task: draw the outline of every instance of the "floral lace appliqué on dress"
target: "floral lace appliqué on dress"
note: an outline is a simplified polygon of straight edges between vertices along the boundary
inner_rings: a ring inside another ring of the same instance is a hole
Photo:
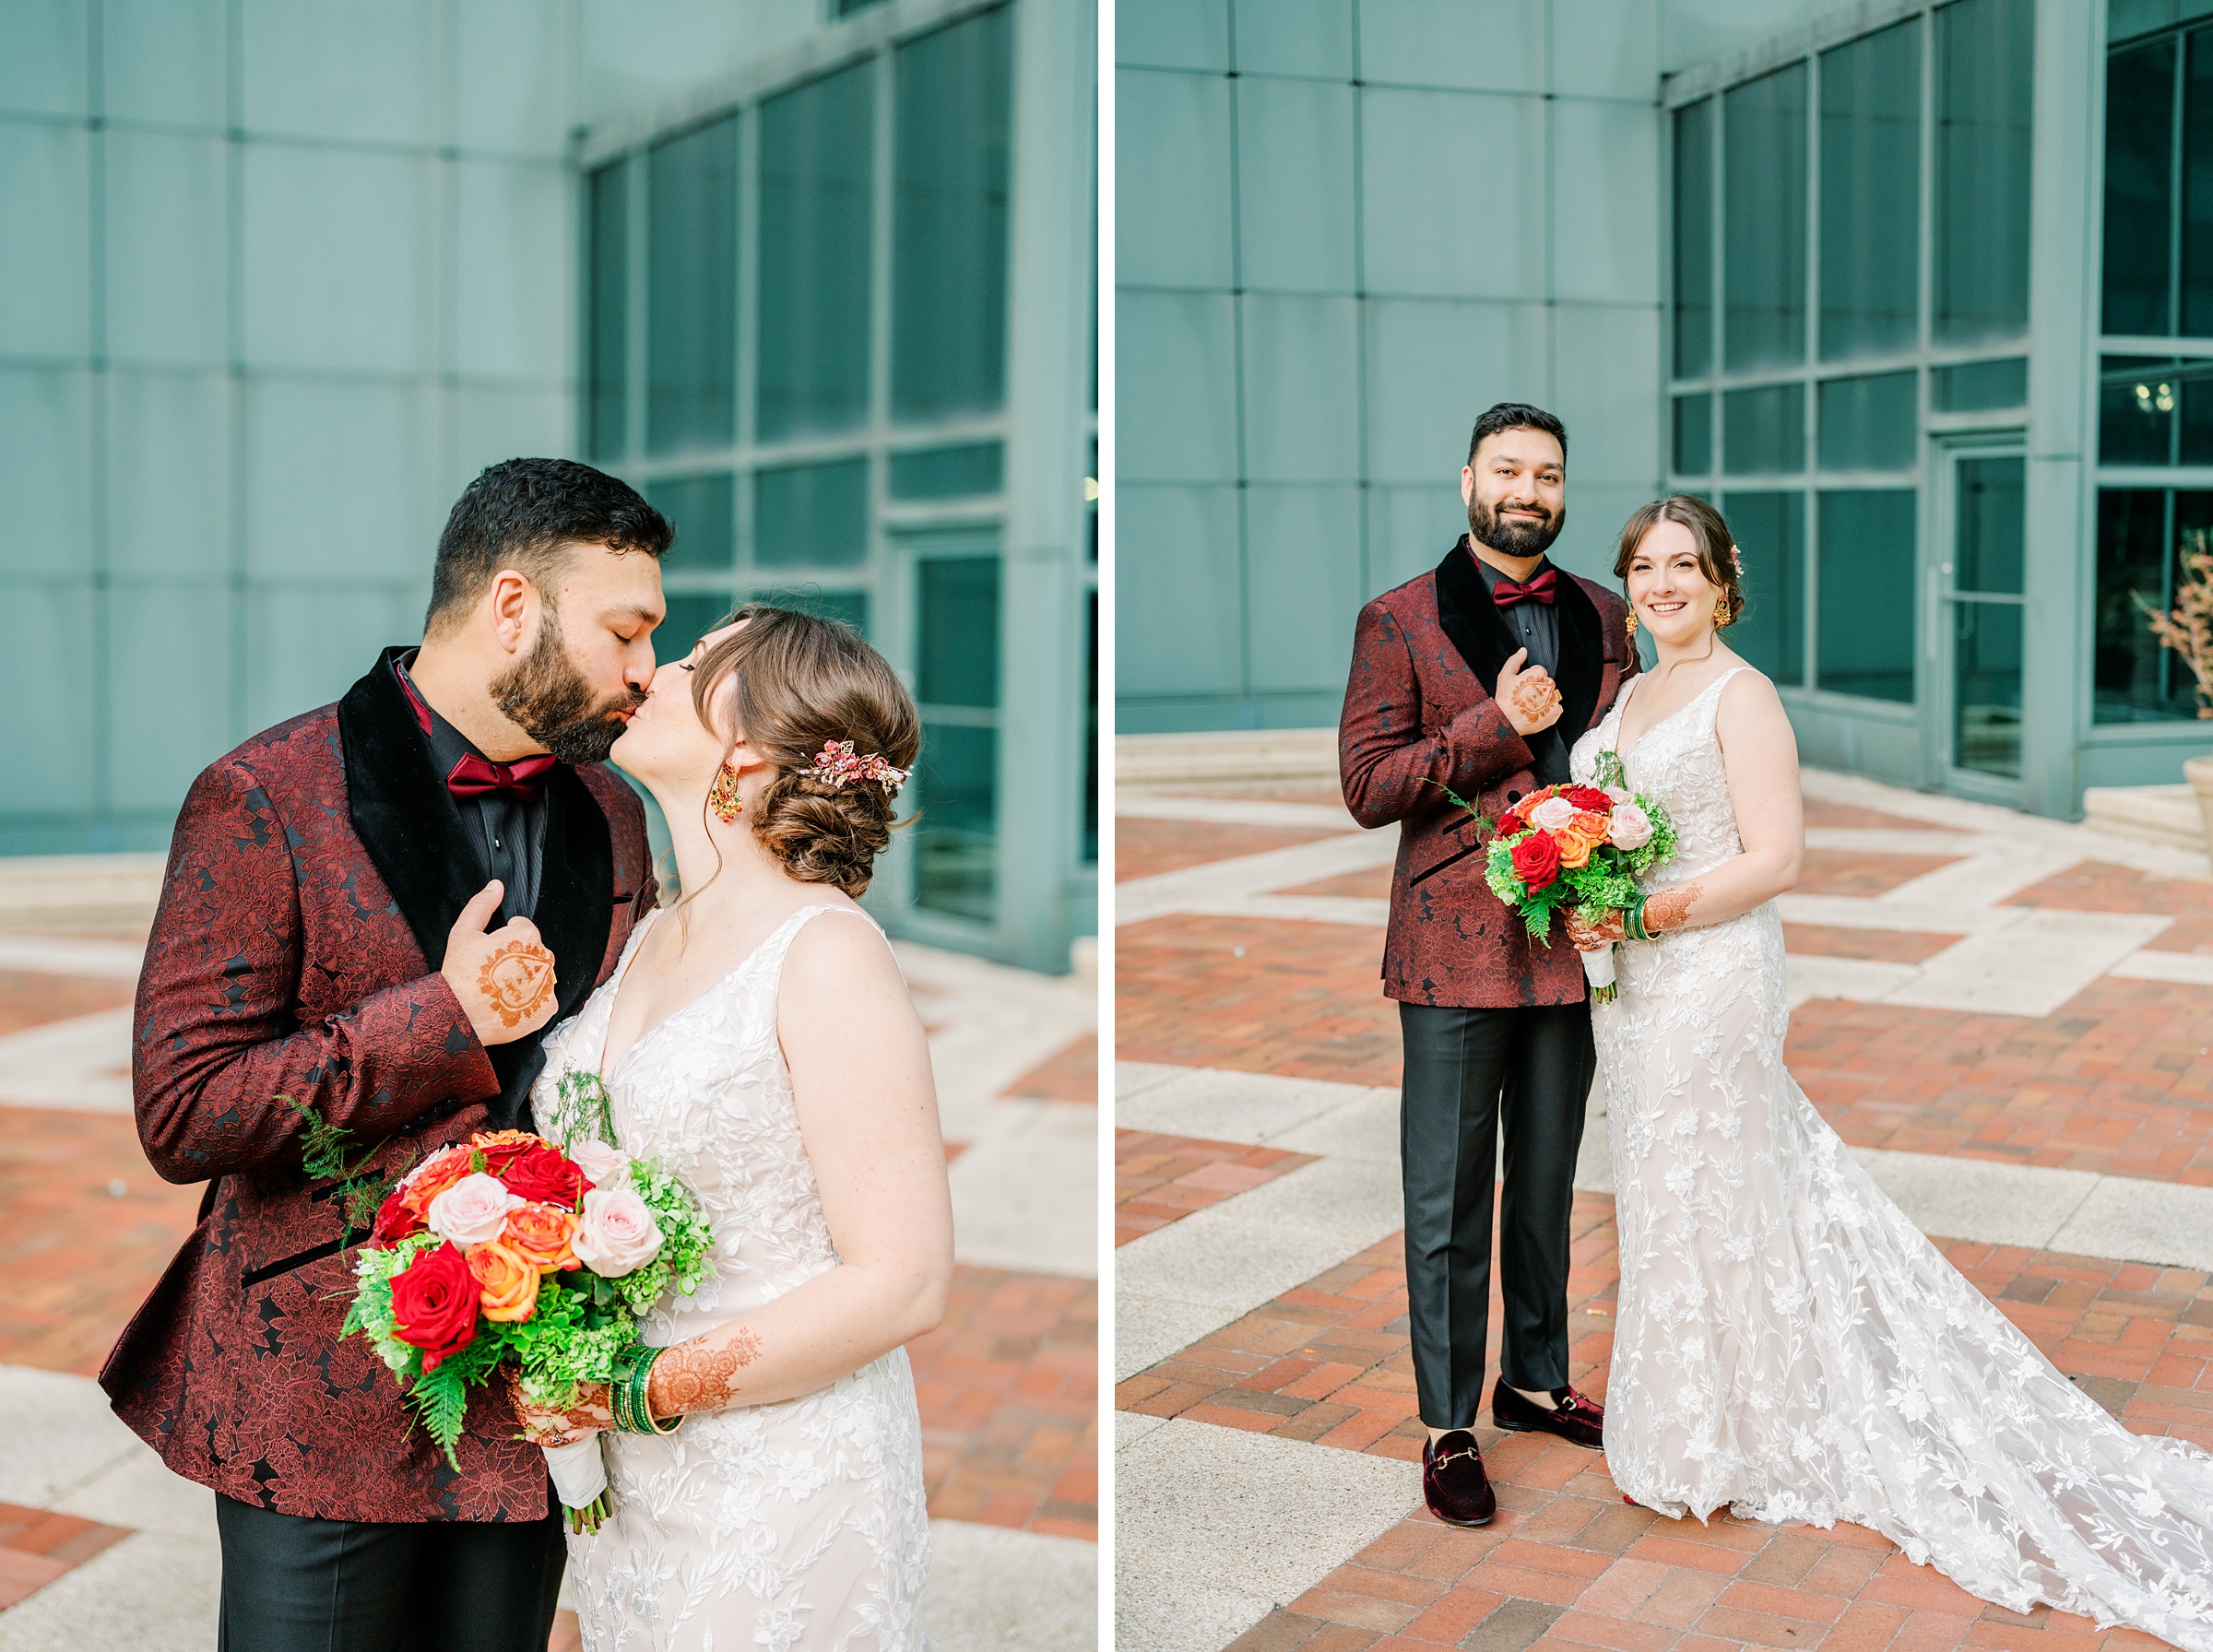
[[[917,1614],[929,1556],[918,1415],[906,1352],[897,1349],[829,1386],[789,1400],[691,1416],[669,1436],[606,1435],[614,1512],[597,1535],[568,1540],[586,1652],[907,1652],[928,1646]],[[618,1140],[626,1152],[658,1158],[696,1189],[716,1232],[716,1270],[692,1297],[667,1296],[640,1333],[645,1343],[668,1347],[740,1316],[837,1265],[776,1035],[777,984],[792,939],[817,914],[852,909],[817,904],[796,912],[729,976],[640,1037],[608,1076]],[[598,1066],[615,996],[639,942],[657,914],[634,933],[616,971],[572,1021],[547,1039],[548,1062],[532,1097],[540,1119],[554,1117],[561,1073]]]
[[[2020,1612],[2040,1600],[2110,1625],[2123,1622],[2198,1652],[2213,1652],[2213,1457],[2180,1441],[2134,1435],[2057,1371],[1879,1189],[1791,1078],[1782,1059],[1788,1015],[1781,917],[1771,901],[1734,919],[1620,948],[1618,1000],[1592,1014],[1607,1098],[1621,1276],[1604,1426],[1608,1471],[1627,1495],[1672,1518],[1725,1508],[1748,1520],[1867,1525],[1976,1595]],[[1681,835],[1679,855],[1649,879],[1651,889],[1689,881],[1741,852],[1714,721],[1727,673],[1624,752],[1630,785],[1663,803]],[[1621,704],[1574,747],[1572,771],[1581,782],[1617,737]]]

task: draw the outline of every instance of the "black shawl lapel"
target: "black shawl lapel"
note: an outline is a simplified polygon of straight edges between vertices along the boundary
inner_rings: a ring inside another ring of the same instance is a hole
[[[338,703],[338,720],[351,823],[433,971],[441,967],[447,938],[464,905],[482,888],[481,858],[443,780],[391,666],[404,649],[392,647]],[[573,768],[560,763],[548,774],[548,817],[534,923],[556,962],[558,1021],[574,1012],[596,985],[612,918],[612,842],[604,813]],[[543,1063],[539,1033],[487,1051],[503,1090],[490,1108],[492,1127],[528,1127],[527,1092]]]
[[[1463,535],[1435,572],[1440,625],[1486,694],[1494,694],[1497,675],[1506,661],[1520,645],[1499,617],[1472,553],[1468,537]]]
[[[377,665],[340,700],[337,714],[350,824],[394,898],[432,970],[441,968],[447,937],[463,906],[482,886],[479,855],[473,849],[457,808],[431,760],[429,749],[392,667],[403,648],[387,648]]]
[[[1462,536],[1435,572],[1440,627],[1487,693],[1495,693],[1498,671],[1521,644],[1503,622],[1479,570],[1467,536]],[[1556,609],[1559,658],[1556,677],[1564,706],[1556,727],[1568,731],[1569,742],[1587,729],[1595,712],[1604,667],[1601,622],[1596,608],[1575,577],[1556,568]]]

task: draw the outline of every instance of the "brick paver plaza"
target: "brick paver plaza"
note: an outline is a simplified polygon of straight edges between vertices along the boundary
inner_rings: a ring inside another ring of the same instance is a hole
[[[1812,1100],[1852,1146],[2181,1185],[2213,1186],[2213,887],[2182,857],[2125,849],[2101,861],[2088,833],[2037,823],[2034,847],[2053,868],[1964,916],[1941,879],[1970,856],[1993,855],[1996,812],[1810,780],[1808,876],[1784,908],[1795,992],[1787,1058]],[[1421,1509],[1417,1477],[1405,1473],[1402,1517],[1364,1531],[1227,1642],[1242,1652],[1407,1652],[1443,1646],[1706,1652],[1751,1646],[1852,1652],[1943,1652],[1959,1646],[2051,1652],[2162,1643],[2042,1608],[2026,1617],[1983,1604],[1871,1531],[1668,1520],[1623,1502],[1599,1453],[1484,1427],[1477,1432],[1500,1495],[1497,1520],[1481,1531],[1448,1528]],[[1395,1088],[1399,1068],[1397,1012],[1379,997],[1380,905],[1365,924],[1296,917],[1283,898],[1384,900],[1390,869],[1374,863],[1270,893],[1241,913],[1231,901],[1132,921],[1118,933],[1118,1056],[1149,1082],[1167,1068]],[[1416,1415],[1400,1236],[1379,1227],[1372,1242],[1124,1376],[1115,1400],[1120,1412],[1300,1443],[1285,1451],[1355,1453],[1417,1464],[1424,1431]],[[1947,1256],[2064,1370],[2129,1427],[2213,1446],[2213,1292],[2205,1270],[1939,1236]],[[1888,968],[1878,985],[1936,968],[1967,930],[2012,922],[2009,908],[2174,919],[2131,955],[2089,974],[2051,1014],[2015,1014],[1934,1004],[1821,995],[1822,969]],[[1282,1147],[1209,1138],[1199,1103],[1188,1132],[1119,1130],[1118,1239],[1132,1258],[1198,1210],[1225,1220],[1239,1197],[1288,1198],[1317,1142],[1290,1133]],[[1611,1196],[1578,1191],[1570,1289],[1573,1382],[1604,1397],[1617,1279]],[[1125,1522],[1120,1541],[1125,1624],[1147,1595],[1147,1566],[1178,1564]],[[1179,820],[1139,820],[1137,877],[1191,863],[1179,853]],[[1192,822],[1189,844],[1225,854],[1223,820]],[[1152,1614],[1143,1644],[1203,1648]],[[1881,900],[1911,901],[1931,890],[1927,927]],[[1225,1577],[1262,1557],[1224,1548]],[[1137,1284],[1124,1284],[1121,1314],[1142,1320]],[[1937,854],[1935,833],[1959,832],[1958,853]],[[1281,1535],[1304,1540],[1296,1504]]]

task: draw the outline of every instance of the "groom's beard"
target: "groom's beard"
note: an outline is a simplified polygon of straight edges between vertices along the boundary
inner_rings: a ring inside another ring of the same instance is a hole
[[[1503,521],[1481,500],[1470,502],[1468,516],[1473,539],[1504,555],[1519,558],[1533,557],[1544,553],[1556,538],[1564,524],[1564,512],[1550,513],[1539,524]],[[1516,508],[1544,509],[1539,503],[1523,506],[1518,501]]]
[[[625,714],[643,703],[647,695],[631,688],[606,701],[595,702],[591,688],[568,657],[555,613],[550,605],[544,609],[538,636],[530,653],[490,685],[497,708],[560,761],[575,766],[602,762],[627,726]]]

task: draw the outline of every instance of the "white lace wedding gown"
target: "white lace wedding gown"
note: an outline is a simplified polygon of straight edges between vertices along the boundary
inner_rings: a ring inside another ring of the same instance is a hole
[[[1728,1507],[1746,1519],[1871,1527],[1977,1596],[2019,1611],[2038,1601],[2213,1652],[2213,1457],[2182,1442],[2134,1435],[2061,1375],[1875,1185],[1784,1068],[1787,1009],[1781,920],[1771,902],[1739,917],[1618,949],[1619,999],[1593,1011],[1615,1182],[1620,1282],[1604,1428],[1608,1469],[1625,1493],[1672,1518]],[[1647,887],[1686,883],[1742,852],[1714,726],[1729,672],[1624,752],[1629,785],[1663,804],[1679,832],[1679,851]],[[1583,783],[1617,736],[1620,705],[1573,748],[1572,773]]]
[[[906,1652],[928,1646],[917,1613],[929,1555],[918,1415],[906,1352],[897,1349],[829,1386],[789,1400],[690,1416],[669,1436],[604,1435],[614,1512],[596,1535],[568,1539],[585,1652]],[[692,1296],[667,1295],[640,1333],[647,1345],[670,1346],[737,1317],[837,1265],[775,1031],[782,962],[799,928],[821,914],[852,909],[817,904],[795,912],[733,974],[642,1036],[607,1075],[619,1145],[628,1153],[658,1159],[697,1191],[716,1233],[716,1271]],[[564,1069],[598,1070],[615,994],[655,914],[633,935],[615,972],[574,1018],[546,1039],[547,1065],[533,1092],[537,1118],[550,1127]]]

